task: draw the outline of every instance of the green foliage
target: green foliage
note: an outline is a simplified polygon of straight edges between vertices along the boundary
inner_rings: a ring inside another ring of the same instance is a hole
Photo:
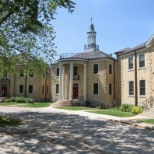
[[[47,62],[47,64],[53,63],[56,48],[54,43],[55,35],[54,29],[52,25],[52,21],[56,12],[57,8],[66,8],[71,13],[74,11],[75,3],[70,0],[23,0],[25,1],[19,0],[1,0],[0,3],[0,75],[3,71],[3,66],[9,72],[16,72],[16,66],[20,64],[25,67],[30,66],[36,67],[39,73]]]
[[[19,125],[21,122],[22,121],[18,119],[14,119],[9,117],[0,116],[0,127],[12,126]]]
[[[4,99],[4,102],[11,102],[24,103],[34,103],[34,100],[32,98],[18,97],[12,97],[8,99]]]
[[[135,106],[133,106],[132,109],[131,113],[136,114],[138,114],[142,112],[142,108]]]
[[[131,112],[132,110],[133,105],[127,104],[122,104],[120,107],[120,111],[127,112]]]

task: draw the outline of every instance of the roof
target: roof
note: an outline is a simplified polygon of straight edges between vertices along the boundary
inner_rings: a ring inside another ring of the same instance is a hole
[[[119,54],[117,53],[124,54],[129,53],[133,51],[138,50],[144,48],[146,48],[146,43],[148,42],[144,42],[144,43],[138,45],[132,48],[128,48],[128,47],[119,51],[115,52],[115,54]]]
[[[65,60],[69,59],[73,59],[71,60],[78,59],[90,60],[97,59],[108,58],[113,60],[117,60],[113,57],[111,56],[113,55],[106,54],[101,51],[97,50],[94,51],[84,52],[76,54],[72,56],[65,58],[66,57],[60,59],[67,59]]]

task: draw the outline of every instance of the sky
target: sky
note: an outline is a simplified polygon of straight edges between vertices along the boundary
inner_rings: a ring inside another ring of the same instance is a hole
[[[65,53],[80,53],[84,51],[84,44],[87,44],[87,32],[89,31],[89,27],[91,23],[91,17],[93,18],[93,22],[95,30],[97,33],[96,38],[96,42],[99,46],[100,51],[104,52],[108,54],[112,54],[117,51],[118,51],[127,47],[133,47],[138,45],[148,40],[154,33],[154,0],[73,0],[76,4],[74,11],[71,15],[66,9],[61,8],[57,10],[57,14],[55,16],[56,20],[52,21],[53,26],[56,33],[56,37],[54,41],[57,47],[57,54],[59,55]]]

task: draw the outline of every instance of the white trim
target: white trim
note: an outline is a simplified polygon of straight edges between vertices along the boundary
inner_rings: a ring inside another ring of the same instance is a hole
[[[99,83],[98,82],[94,82],[91,84],[93,84],[92,88],[93,86],[92,91],[92,95],[97,96],[99,95]],[[94,94],[94,84],[98,83],[96,84],[98,84],[98,94]]]
[[[147,89],[146,84],[146,80],[144,79],[140,79],[138,82],[138,96],[140,97],[144,97],[142,98],[146,97],[147,92],[146,89]],[[143,80],[145,81],[145,95],[140,95],[140,81]]]
[[[108,74],[112,75],[113,73],[113,64],[109,63],[108,66]],[[110,68],[110,64],[111,66],[111,74],[109,70]]]
[[[109,96],[113,96],[113,83],[109,82],[108,85],[108,94]],[[109,90],[110,90],[109,86],[110,87],[109,85],[111,84],[111,95],[110,92]]]
[[[138,55],[138,69],[145,69],[146,67],[146,59],[145,55],[147,54],[144,53],[142,53]],[[144,63],[145,63],[144,67],[140,67],[140,57],[139,59],[140,55],[144,55]]]
[[[99,74],[99,63],[93,63],[92,66],[92,73],[93,75],[98,74]],[[98,73],[94,73],[94,65],[98,64],[96,65],[98,65]]]
[[[133,80],[129,80],[127,86],[128,84],[128,97],[134,97],[135,95],[135,84],[134,80]],[[129,82],[132,82],[133,81],[133,88],[134,94],[132,95],[129,94]]]
[[[34,94],[34,85],[33,84],[29,84],[28,87],[28,94]],[[33,87],[33,92],[31,93],[29,93],[29,86],[32,85]]]
[[[130,56],[129,58],[128,56],[128,71],[134,71],[134,56]],[[132,58],[133,58],[133,68],[131,69],[129,69],[129,59]]]
[[[18,87],[18,94],[24,94],[24,85],[23,84],[19,84]],[[20,93],[20,85],[23,85],[23,93]]]
[[[146,44],[146,47],[150,47],[150,43],[154,37],[154,35],[152,35]]]
[[[56,67],[55,72],[55,77],[59,78],[60,74],[60,68],[58,67]],[[57,76],[57,69],[59,69],[59,76]]]

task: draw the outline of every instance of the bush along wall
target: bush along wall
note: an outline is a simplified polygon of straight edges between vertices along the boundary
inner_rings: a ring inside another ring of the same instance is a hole
[[[34,103],[34,100],[32,98],[18,97],[12,97],[8,99],[4,99],[4,102],[11,102],[24,103]]]

